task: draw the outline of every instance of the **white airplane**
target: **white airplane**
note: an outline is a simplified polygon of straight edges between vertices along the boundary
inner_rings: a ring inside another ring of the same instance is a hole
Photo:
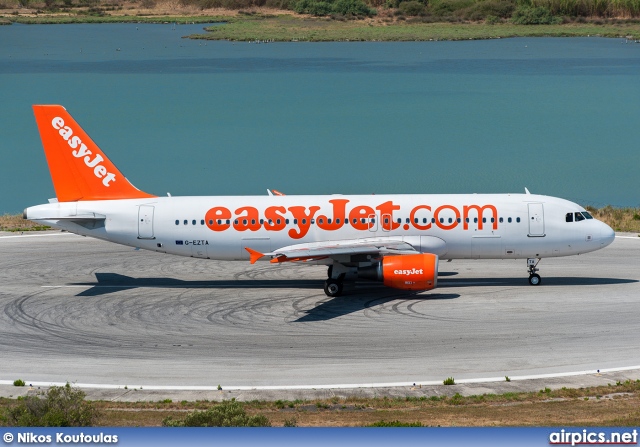
[[[33,105],[34,111],[57,197],[48,203],[24,209],[24,218],[81,235],[158,252],[207,259],[255,262],[260,259],[273,263],[296,262],[328,265],[328,277],[323,288],[330,298],[341,295],[345,278],[358,277],[382,282],[386,286],[406,290],[429,290],[437,287],[438,259],[526,259],[530,285],[540,285],[537,265],[542,258],[575,255],[602,249],[614,240],[614,232],[609,226],[595,219],[582,206],[559,198],[530,194],[525,187],[526,194],[347,195],[288,196],[281,193],[257,196],[159,197],[137,190],[89,137],[61,105]]]

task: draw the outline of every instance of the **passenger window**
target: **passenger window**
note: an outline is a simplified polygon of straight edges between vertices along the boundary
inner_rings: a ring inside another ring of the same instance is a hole
[[[440,219],[440,223],[444,223],[444,218],[440,218],[439,221]]]
[[[508,223],[512,223],[512,219],[510,216],[508,219]]]
[[[262,225],[264,224],[264,219],[260,219],[259,221],[261,226]]]
[[[406,218],[406,224],[409,224],[410,222],[410,218]]]
[[[385,224],[388,224],[389,223],[389,219],[387,218],[385,218],[384,221]]]
[[[213,225],[213,220],[210,219],[209,221],[209,225]]]
[[[335,222],[337,223],[335,224],[340,224],[340,218],[337,218]]]
[[[426,224],[427,222],[427,218],[423,218],[423,224]]]
[[[401,218],[398,218],[397,220],[397,224],[398,222],[399,224],[402,222]]]
[[[247,225],[247,220],[245,219],[243,219],[242,223],[244,224],[242,225]]]
[[[435,223],[436,221],[436,219],[434,218],[432,218],[432,223]]]
[[[577,222],[580,221],[585,220],[585,217],[580,212],[576,212],[574,213],[575,217],[575,221]]]
[[[279,226],[281,223],[281,219],[277,219],[276,222]]]
[[[332,223],[332,219],[330,218],[328,218],[327,221],[328,224],[331,224]]]
[[[177,225],[179,225],[179,220],[176,220],[175,223]]]
[[[448,218],[448,223],[451,224],[453,220],[452,218]]]
[[[483,217],[482,220],[483,223],[486,223],[486,218]]]
[[[456,220],[458,224],[459,223],[461,222],[461,218],[457,218]]]
[[[194,220],[196,219],[192,220],[192,224],[195,225],[196,225],[196,220]]]
[[[503,223],[503,219],[501,216],[499,219],[499,223]]]
[[[365,218],[361,218],[361,223],[364,223],[362,224],[366,223],[366,219]]]
[[[256,222],[255,219],[252,219],[251,222],[252,225],[255,225]]]
[[[318,223],[321,224],[325,223],[324,222],[324,220],[322,219],[318,219]]]
[[[375,218],[373,218],[372,220],[371,218],[371,223],[374,224],[375,224]]]
[[[520,223],[520,217],[517,217],[516,220],[517,223]]]
[[[355,218],[352,219],[352,220],[355,225],[357,223],[357,219]]]
[[[315,219],[311,219],[311,224],[315,224]]]
[[[302,219],[302,223],[303,225],[306,224],[306,219]]]
[[[294,221],[294,225],[297,225],[298,224],[298,220],[296,219],[294,219],[293,223]]]
[[[227,225],[231,224],[230,223],[230,219],[227,219],[226,222]]]
[[[466,223],[470,223],[468,222],[470,221],[468,217],[465,219]]]
[[[491,223],[494,223],[495,222],[495,218],[492,217],[491,219]]]
[[[565,218],[566,222],[573,222],[573,213],[569,212],[571,213],[567,213]]]
[[[184,225],[188,225],[188,221],[186,220],[184,220]]]
[[[236,225],[239,223],[238,219],[235,219],[234,222],[235,226]]]
[[[289,219],[285,219],[285,223],[288,225],[290,223]]]
[[[205,224],[205,220],[203,220],[205,219],[201,220],[201,225],[204,225]]]
[[[478,223],[478,218],[476,218],[478,217],[474,218],[474,223]]]
[[[415,224],[419,223],[419,219],[418,218],[414,218],[414,223],[417,223]]]

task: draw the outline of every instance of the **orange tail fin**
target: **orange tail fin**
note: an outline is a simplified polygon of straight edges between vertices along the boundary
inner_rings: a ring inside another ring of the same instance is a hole
[[[59,105],[34,105],[33,108],[58,201],[62,202],[96,200],[106,200],[156,197],[139,190],[131,184],[82,129],[65,109]]]

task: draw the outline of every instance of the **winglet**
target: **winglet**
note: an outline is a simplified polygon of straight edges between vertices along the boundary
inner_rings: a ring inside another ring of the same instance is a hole
[[[248,247],[245,247],[245,249],[250,255],[250,263],[253,264],[258,260],[264,256],[264,254],[252,249]]]
[[[83,200],[106,200],[156,197],[139,190],[131,184],[63,107],[59,105],[34,105],[33,109],[45,152],[58,202],[69,202]]]
[[[524,190],[525,188],[525,192],[527,195],[531,193],[529,191],[525,186]]]

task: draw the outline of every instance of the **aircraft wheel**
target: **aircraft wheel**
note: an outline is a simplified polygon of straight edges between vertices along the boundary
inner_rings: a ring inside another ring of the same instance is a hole
[[[325,294],[330,297],[335,297],[340,296],[343,290],[343,283],[335,280],[336,279],[328,279],[325,281],[324,288]]]
[[[541,277],[537,274],[533,274],[529,276],[529,281],[530,285],[534,285],[535,286],[540,284],[541,282]]]

